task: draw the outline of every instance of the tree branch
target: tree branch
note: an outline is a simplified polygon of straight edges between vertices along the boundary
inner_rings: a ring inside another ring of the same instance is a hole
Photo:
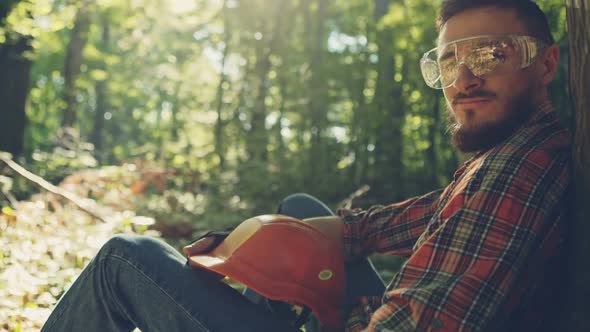
[[[104,218],[90,209],[85,201],[74,194],[56,186],[50,183],[38,175],[32,173],[21,166],[5,154],[0,154],[0,160],[4,162],[9,167],[20,175],[42,188],[50,192],[71,202],[81,210],[87,213],[92,217],[106,223]]]
[[[368,185],[363,185],[363,186],[355,191],[337,205],[345,209],[349,209],[353,206],[352,205],[353,200],[364,195],[365,194],[370,190],[370,186]]]

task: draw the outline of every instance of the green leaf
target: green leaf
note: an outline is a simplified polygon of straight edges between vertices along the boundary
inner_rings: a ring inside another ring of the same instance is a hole
[[[8,206],[6,206],[2,208],[2,214],[13,217],[15,216],[15,210]]]
[[[103,81],[107,79],[108,77],[107,71],[96,69],[91,71],[90,72],[90,76],[93,80],[98,81]]]

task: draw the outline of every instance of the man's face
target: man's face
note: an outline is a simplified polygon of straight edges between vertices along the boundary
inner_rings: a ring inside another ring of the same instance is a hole
[[[543,86],[538,81],[534,66],[529,67],[506,74],[484,75],[480,77],[475,76],[465,65],[461,64],[456,82],[444,90],[448,110],[453,141],[458,148],[465,152],[472,152],[489,148],[499,143],[513,133],[516,128],[526,121],[534,110],[534,106],[537,102],[533,100]],[[439,38],[439,45],[465,38],[482,35],[514,34],[519,35],[528,35],[526,28],[520,21],[514,11],[490,7],[467,10],[454,16],[442,27]]]

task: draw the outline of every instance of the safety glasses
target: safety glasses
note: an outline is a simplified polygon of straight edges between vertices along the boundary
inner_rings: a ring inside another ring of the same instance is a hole
[[[476,76],[481,78],[485,75],[497,75],[506,74],[530,66],[547,46],[544,42],[534,37],[517,35],[483,35],[453,41],[433,49],[425,53],[420,61],[421,71],[427,85],[436,89],[443,89],[453,85],[457,79],[460,66],[464,65]]]

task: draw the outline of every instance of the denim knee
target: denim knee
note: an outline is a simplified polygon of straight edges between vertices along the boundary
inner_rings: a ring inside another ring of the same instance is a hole
[[[328,206],[316,198],[306,193],[297,193],[288,196],[280,202],[277,213],[282,214],[301,219],[316,217],[333,215],[333,213]]]
[[[298,203],[310,200],[314,201],[318,199],[306,193],[295,193],[289,195],[282,200],[280,204],[281,205],[287,204]]]
[[[108,241],[104,243],[99,252],[98,255],[105,254],[113,252],[119,252],[130,253],[136,250],[137,244],[137,240],[141,237],[137,235],[118,234],[111,237]]]

